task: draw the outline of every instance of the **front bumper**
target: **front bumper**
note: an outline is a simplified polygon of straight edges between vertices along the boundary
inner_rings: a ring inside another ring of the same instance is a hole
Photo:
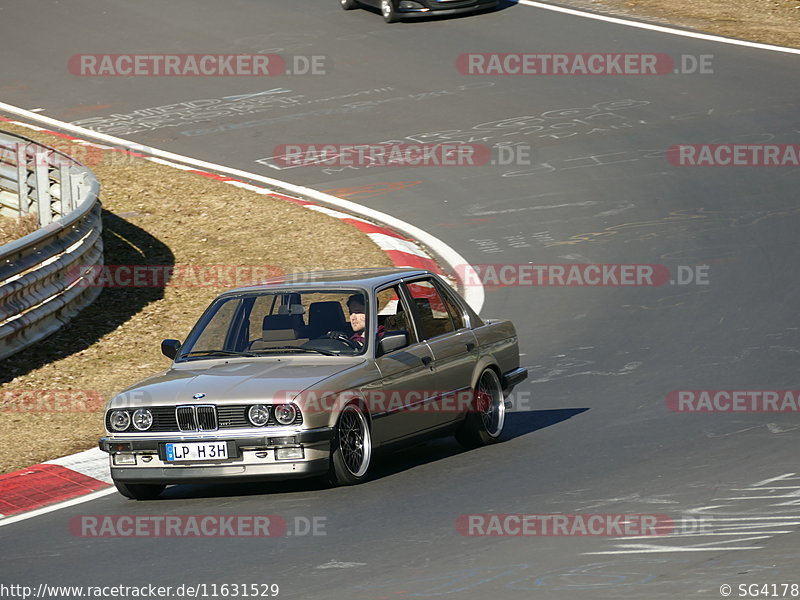
[[[453,8],[434,6],[421,9],[397,9],[397,16],[402,19],[431,17],[436,16],[448,16],[462,14],[495,8],[499,5],[499,0],[492,0],[488,2],[473,3],[467,6],[461,6]]]
[[[329,465],[332,430],[327,428],[284,432],[270,432],[270,435],[246,436],[227,435],[223,432],[216,432],[214,436],[194,436],[161,434],[151,437],[140,437],[129,435],[102,437],[98,443],[101,450],[108,452],[112,479],[119,482],[168,484],[187,483],[209,483],[233,479],[250,480],[304,477],[325,473]],[[167,462],[165,445],[171,442],[227,442],[229,458],[221,461]],[[278,449],[301,448],[304,458],[278,459]],[[135,461],[135,464],[118,464],[123,461]]]

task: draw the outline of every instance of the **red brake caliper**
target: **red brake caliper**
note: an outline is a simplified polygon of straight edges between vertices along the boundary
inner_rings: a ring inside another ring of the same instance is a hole
[[[491,402],[491,396],[485,391],[480,390],[476,390],[476,410],[480,413],[485,413],[489,410]]]

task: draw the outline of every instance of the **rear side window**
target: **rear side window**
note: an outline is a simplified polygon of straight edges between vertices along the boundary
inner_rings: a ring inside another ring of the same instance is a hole
[[[397,285],[380,291],[376,294],[378,314],[378,322],[379,332],[387,333],[394,331],[407,331],[409,335],[409,343],[416,343],[417,341],[415,332],[404,304],[401,299]]]
[[[424,279],[416,281],[407,284],[407,289],[414,305],[418,319],[418,323],[423,339],[428,339],[454,331],[455,327],[450,317],[447,305],[431,279]]]
[[[466,327],[464,315],[463,311],[453,298],[451,294],[441,288],[441,286],[437,286],[443,300],[447,308],[456,330],[458,330]]]

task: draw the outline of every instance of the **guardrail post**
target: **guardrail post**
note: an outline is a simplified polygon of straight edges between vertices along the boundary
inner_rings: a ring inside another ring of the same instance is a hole
[[[29,212],[29,205],[27,183],[26,154],[26,144],[17,143],[16,148],[17,176],[18,184],[19,215],[21,219]]]
[[[81,196],[81,192],[80,187],[81,183],[78,179],[78,177],[71,176],[70,179],[72,199],[73,205],[71,210],[75,208],[78,204],[78,200]],[[85,176],[84,178],[83,178],[85,183]]]
[[[73,193],[72,180],[70,174],[70,168],[68,164],[62,161],[59,167],[60,175],[60,216],[63,217],[71,211],[73,207]]]
[[[49,191],[49,187],[47,151],[41,151],[37,149],[34,154],[35,193],[36,201],[38,208],[38,225],[41,227],[48,225],[52,220],[51,205],[51,199]]]

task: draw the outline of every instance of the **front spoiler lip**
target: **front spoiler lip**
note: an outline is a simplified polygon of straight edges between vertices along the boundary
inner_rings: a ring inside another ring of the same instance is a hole
[[[499,0],[495,2],[484,2],[456,8],[438,7],[426,7],[422,9],[397,9],[397,15],[401,18],[420,18],[422,17],[449,16],[488,9],[497,7],[499,4]]]
[[[125,452],[147,452],[158,453],[160,445],[169,442],[193,442],[224,441],[233,442],[237,448],[267,448],[278,447],[282,444],[271,443],[271,438],[295,437],[295,444],[304,445],[330,441],[334,432],[330,427],[320,428],[290,432],[272,433],[272,435],[248,436],[238,437],[231,435],[220,434],[213,437],[188,437],[178,434],[171,436],[167,434],[156,438],[137,438],[129,436],[111,437],[101,437],[98,443],[100,450],[109,453],[113,453],[110,447],[113,444],[126,444],[130,446]]]
[[[216,465],[185,467],[178,469],[166,469],[159,467],[130,468],[120,467],[111,467],[112,480],[126,483],[157,484],[163,485],[186,484],[216,484],[232,482],[252,482],[312,477],[327,473],[329,466],[329,459],[317,459],[312,461],[276,463],[243,467],[236,465]]]

